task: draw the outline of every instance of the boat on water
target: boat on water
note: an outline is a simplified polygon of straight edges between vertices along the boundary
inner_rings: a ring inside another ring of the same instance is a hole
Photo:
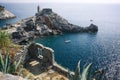
[[[70,43],[72,41],[70,40],[65,40],[65,43]]]

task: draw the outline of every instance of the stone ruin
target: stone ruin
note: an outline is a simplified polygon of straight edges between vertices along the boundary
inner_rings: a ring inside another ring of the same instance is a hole
[[[69,73],[69,71],[56,63],[54,59],[54,50],[50,48],[46,47],[41,44],[36,43],[32,43],[32,44],[28,46],[27,50],[27,54],[24,61],[24,67],[29,70],[29,71],[35,75],[38,75],[42,73],[43,72],[47,71],[51,69],[67,77],[67,76]]]
[[[54,61],[54,52],[51,48],[45,47],[41,44],[35,43],[34,43],[30,45],[28,49],[28,53],[31,58],[39,60],[44,64],[48,63],[49,65],[53,65]],[[41,57],[40,58],[40,56],[41,56]]]

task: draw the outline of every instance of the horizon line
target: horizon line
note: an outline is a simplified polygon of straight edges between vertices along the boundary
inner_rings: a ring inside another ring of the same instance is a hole
[[[87,2],[5,2],[4,1],[0,2],[1,3],[66,3],[70,4],[68,3],[73,4],[120,4],[120,2],[108,2],[110,3],[104,2],[98,2],[100,3],[96,2],[89,2],[91,3]]]

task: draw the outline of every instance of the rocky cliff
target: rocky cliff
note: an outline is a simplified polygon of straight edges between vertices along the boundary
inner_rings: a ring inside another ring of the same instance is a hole
[[[10,12],[6,9],[4,9],[6,8],[0,5],[0,19],[6,19],[15,18],[16,16],[12,13]]]
[[[96,25],[92,24],[91,25],[87,27],[83,27],[69,23],[68,21],[54,12],[53,13],[52,9],[46,8],[47,9],[43,9],[43,10],[38,12],[37,14],[36,12],[35,20],[35,24],[39,26],[46,25],[49,29],[53,29],[62,31],[63,32],[97,32],[98,31],[98,27]]]

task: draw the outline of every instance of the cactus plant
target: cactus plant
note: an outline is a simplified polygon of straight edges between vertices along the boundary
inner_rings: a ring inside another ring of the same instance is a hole
[[[17,62],[14,61],[14,62],[11,61],[8,53],[6,53],[4,57],[1,55],[1,52],[0,55],[0,71],[2,71],[4,73],[8,73],[12,74],[16,72],[18,70],[21,60],[21,59]]]
[[[80,72],[80,61],[79,61],[75,71],[75,76],[74,74],[73,80],[80,80],[81,77]]]
[[[71,75],[68,75],[69,80],[96,80],[95,76],[96,74],[100,74],[99,78],[97,80],[102,80],[102,77],[104,72],[103,70],[95,72],[93,75],[88,73],[90,73],[91,66],[92,64],[91,63],[88,66],[84,68],[82,73],[80,73],[80,61],[78,63],[77,67],[76,67],[75,74],[72,76]],[[93,77],[89,77],[89,75]],[[88,74],[89,74],[89,75]]]

